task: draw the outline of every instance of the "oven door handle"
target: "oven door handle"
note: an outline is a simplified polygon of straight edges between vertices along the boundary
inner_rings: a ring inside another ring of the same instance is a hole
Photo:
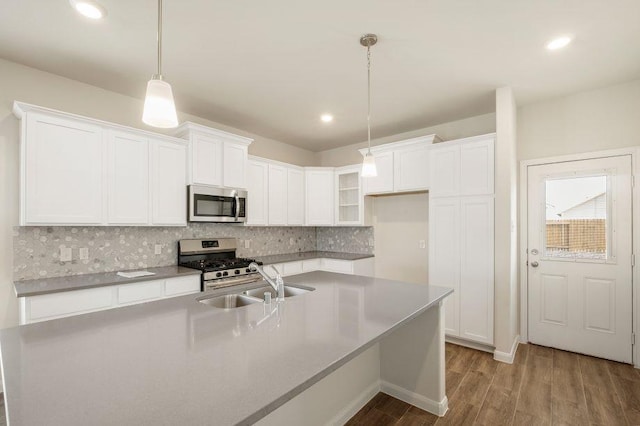
[[[232,193],[234,197],[235,201],[235,212],[234,217],[235,215],[235,220],[238,221],[240,212],[240,198],[238,193],[235,189]]]

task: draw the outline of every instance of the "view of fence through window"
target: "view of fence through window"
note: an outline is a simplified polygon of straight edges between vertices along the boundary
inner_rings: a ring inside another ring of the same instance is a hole
[[[605,260],[607,256],[607,176],[596,176],[594,177],[584,177],[553,179],[546,181],[546,233],[545,256],[562,258],[599,259]]]

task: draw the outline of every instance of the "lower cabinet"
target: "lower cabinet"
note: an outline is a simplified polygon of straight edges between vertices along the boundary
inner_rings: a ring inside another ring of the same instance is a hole
[[[429,284],[453,287],[454,293],[445,300],[445,331],[447,335],[489,345],[493,345],[494,315],[494,197],[490,196],[481,196],[432,198],[429,207]]]
[[[55,293],[19,298],[20,307],[19,320],[21,325],[108,309],[192,293],[200,292],[200,275],[189,275],[187,276],[148,281]]]
[[[374,276],[374,258],[368,258],[351,261],[347,260],[324,258],[318,258],[299,261],[287,262],[273,265],[284,277],[312,271],[324,271],[355,275]],[[271,273],[270,268],[267,267],[267,273]]]

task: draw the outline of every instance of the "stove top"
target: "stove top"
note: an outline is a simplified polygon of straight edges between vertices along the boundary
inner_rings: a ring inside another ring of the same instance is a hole
[[[204,272],[209,272],[222,271],[231,269],[246,268],[248,267],[250,263],[255,262],[262,266],[262,262],[258,262],[254,259],[246,258],[230,258],[228,259],[204,259],[191,261],[181,262],[181,266],[190,267],[188,268],[198,269]]]

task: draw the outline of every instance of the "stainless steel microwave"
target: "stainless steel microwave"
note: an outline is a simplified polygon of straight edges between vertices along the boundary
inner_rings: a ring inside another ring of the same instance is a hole
[[[200,185],[189,185],[188,190],[189,197],[188,202],[189,222],[215,222],[238,223],[246,222],[247,192],[243,190],[229,189]]]

